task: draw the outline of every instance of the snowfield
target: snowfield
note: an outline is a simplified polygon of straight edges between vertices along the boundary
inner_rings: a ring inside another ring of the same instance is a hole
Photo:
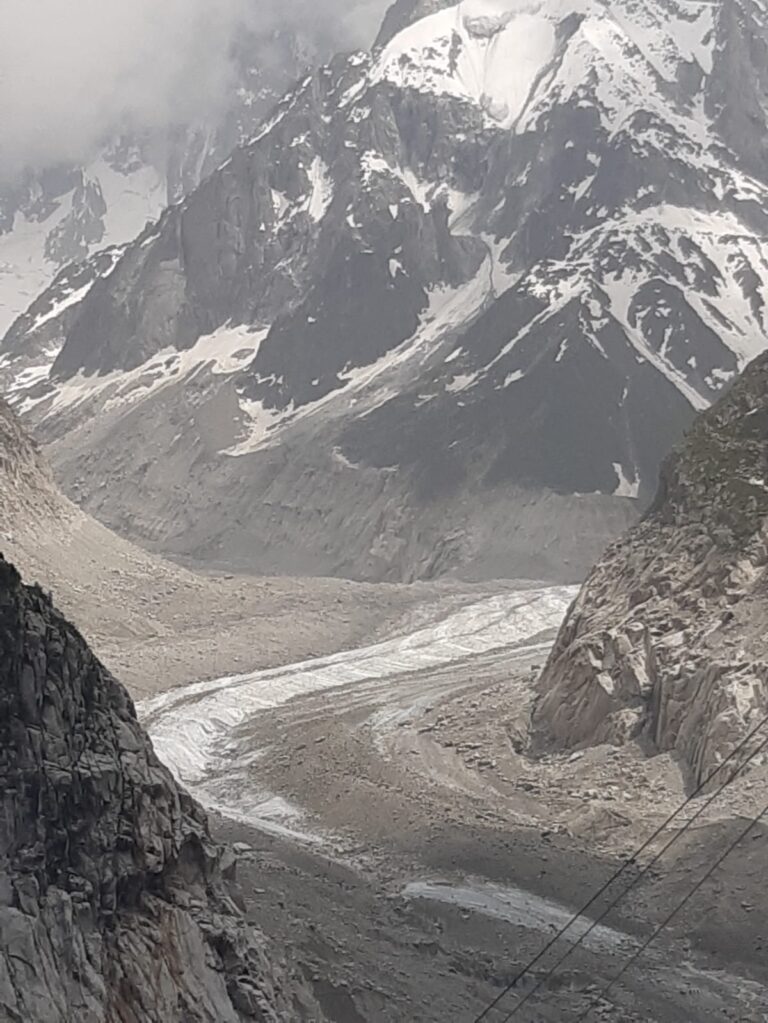
[[[59,198],[48,211],[38,216],[17,214],[11,231],[0,233],[0,338],[50,283],[60,267],[49,252],[50,239],[60,232],[71,230],[76,233],[83,211],[77,204],[77,190],[73,189]],[[143,167],[130,173],[120,173],[102,159],[90,166],[82,178],[86,184],[97,188],[106,206],[100,238],[90,246],[90,252],[126,243],[138,236],[148,222],[157,219],[167,203],[166,189],[160,175],[151,167]],[[84,293],[71,299],[70,305],[83,299]]]

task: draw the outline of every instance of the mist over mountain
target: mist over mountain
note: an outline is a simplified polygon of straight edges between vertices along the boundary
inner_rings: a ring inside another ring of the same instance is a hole
[[[0,120],[3,136],[0,148],[0,186],[14,182],[23,171],[41,171],[52,166],[89,161],[108,138],[116,133],[154,130],[192,121],[217,121],[237,84],[237,46],[244,32],[252,38],[251,63],[273,68],[282,58],[273,41],[275,33],[294,32],[321,48],[370,46],[384,5],[383,0],[349,5],[333,0],[309,3],[305,0],[215,0],[165,0],[160,5],[150,0],[104,3],[99,0],[80,0],[75,4],[62,4],[54,0],[5,0],[0,37]]]

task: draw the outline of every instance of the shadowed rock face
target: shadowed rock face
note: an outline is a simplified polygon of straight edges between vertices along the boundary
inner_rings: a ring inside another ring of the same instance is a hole
[[[652,751],[675,751],[691,782],[702,780],[760,720],[768,708],[768,590],[768,357],[760,356],[716,406],[697,420],[687,437],[663,467],[658,495],[643,522],[609,550],[590,576],[567,619],[540,682],[541,696],[534,718],[535,741],[540,746],[573,747],[641,738]]]
[[[76,630],[59,616],[42,590],[24,587],[16,570],[0,558],[0,790],[3,802],[0,818],[0,1019],[22,1023],[223,1023],[295,1021],[304,1018],[268,960],[263,942],[246,927],[220,879],[220,850],[211,841],[203,812],[176,784],[154,754],[126,692],[95,659]]]

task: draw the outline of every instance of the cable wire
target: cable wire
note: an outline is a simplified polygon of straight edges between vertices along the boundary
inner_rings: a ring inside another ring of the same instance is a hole
[[[547,943],[513,978],[472,1022],[480,1023],[488,1018],[490,1014],[517,985],[545,956],[564,935],[584,916],[615,882],[619,879],[674,821],[703,791],[714,779],[747,745],[768,722],[767,714],[711,773],[706,776],[681,805],[661,823],[643,844],[614,873]]]
[[[748,825],[726,849],[713,865],[662,922],[644,943],[637,950],[619,972],[595,997],[585,1010],[574,1023],[584,1023],[602,999],[606,998],[608,994],[618,982],[699,891],[723,863],[762,821],[768,814],[768,805],[758,816],[750,820]]]
[[[752,761],[768,747],[768,737],[743,761],[735,768],[721,786],[700,805],[696,812],[666,843],[649,861],[641,871],[632,879],[627,887],[622,891],[591,921],[589,926],[511,1010],[504,1018],[503,1023],[508,1023],[529,1000],[547,983],[560,967],[586,940],[595,929],[608,915],[629,893],[632,889],[644,879],[669,850],[693,825],[722,794],[725,790]]]

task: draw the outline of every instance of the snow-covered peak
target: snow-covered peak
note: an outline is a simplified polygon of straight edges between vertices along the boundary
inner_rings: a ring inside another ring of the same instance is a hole
[[[530,119],[520,120],[525,111],[550,107],[555,99],[560,102],[592,88],[609,114],[630,106],[642,108],[656,87],[679,82],[682,68],[696,65],[703,74],[712,70],[713,10],[711,3],[680,0],[631,0],[606,4],[598,0],[465,0],[417,20],[395,36],[380,54],[373,79],[389,81],[397,86],[457,98],[480,107],[492,127],[531,127]]]
[[[511,126],[520,114],[537,76],[552,60],[555,48],[555,25],[550,18],[537,16],[531,5],[510,0],[471,0],[433,13],[409,26],[396,36],[381,54],[373,76],[403,87],[452,96],[475,103],[498,125]]]

